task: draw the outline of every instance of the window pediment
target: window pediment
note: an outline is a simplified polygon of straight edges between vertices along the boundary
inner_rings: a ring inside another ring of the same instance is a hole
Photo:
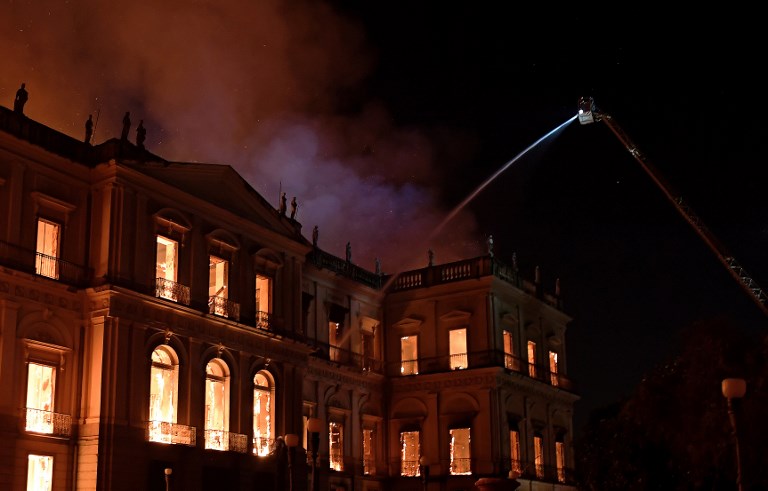
[[[31,193],[31,195],[37,207],[44,207],[66,215],[75,210],[76,206],[59,199],[50,196],[40,192],[35,191]]]
[[[440,320],[444,322],[453,321],[468,321],[472,315],[472,312],[461,310],[453,310],[440,316]]]
[[[184,235],[192,229],[191,225],[181,212],[171,208],[165,208],[155,213],[153,217],[161,232],[165,232],[169,235],[171,235],[175,232],[179,234]]]
[[[234,253],[240,249],[240,245],[236,238],[230,233],[224,230],[218,229],[208,234],[206,237],[212,252],[227,253]]]
[[[397,322],[393,324],[393,327],[397,329],[410,331],[413,330],[418,330],[423,323],[423,319],[415,316],[410,316],[404,318]]]

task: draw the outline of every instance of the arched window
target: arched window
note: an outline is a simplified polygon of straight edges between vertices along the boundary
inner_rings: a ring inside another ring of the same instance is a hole
[[[222,359],[216,358],[210,361],[206,367],[205,410],[205,448],[220,450],[229,450],[229,444],[229,372],[228,367]]]
[[[274,415],[274,386],[270,374],[265,371],[260,371],[254,376],[253,383],[253,453],[260,456],[264,456],[269,454],[274,438],[274,430],[275,426]]]
[[[164,443],[172,443],[173,427],[177,420],[178,384],[178,358],[174,350],[169,345],[160,345],[153,351],[151,359],[150,388],[149,415],[149,440]]]

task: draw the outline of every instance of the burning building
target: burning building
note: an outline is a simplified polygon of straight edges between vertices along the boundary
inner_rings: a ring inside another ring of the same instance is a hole
[[[282,208],[275,209],[229,166],[168,161],[125,139],[114,138],[97,145],[61,133],[8,108],[0,107],[0,464],[0,488],[12,490],[316,490],[471,489],[479,478],[515,476],[530,489],[573,489],[572,408],[578,397],[567,373],[565,332],[570,319],[562,310],[559,295],[545,292],[537,276],[532,282],[521,278],[516,266],[503,264],[491,254],[389,275],[365,270],[346,258],[335,257],[304,237],[301,224]]]

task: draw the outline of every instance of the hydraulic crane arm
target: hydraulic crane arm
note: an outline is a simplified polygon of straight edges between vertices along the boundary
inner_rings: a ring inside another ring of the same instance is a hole
[[[582,125],[600,121],[604,122],[608,127],[621,142],[682,216],[713,252],[730,273],[755,302],[764,314],[768,316],[768,297],[765,292],[710,231],[679,194],[674,191],[657,170],[631,140],[610,115],[596,110],[592,98],[580,98],[579,103],[578,119]]]

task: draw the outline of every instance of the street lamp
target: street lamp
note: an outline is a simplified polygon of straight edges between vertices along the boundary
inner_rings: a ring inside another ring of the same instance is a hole
[[[730,423],[732,428],[735,445],[735,449],[737,472],[737,485],[738,491],[742,491],[741,466],[740,453],[735,414],[733,410],[732,399],[739,398],[743,398],[746,392],[746,380],[738,378],[730,378],[722,380],[722,392],[727,401],[728,412]]]
[[[309,455],[311,467],[311,478],[310,491],[314,491],[319,488],[316,484],[316,470],[319,453],[320,432],[322,428],[322,424],[321,419],[314,417],[308,419],[307,424],[307,431],[309,434]]]
[[[288,461],[289,491],[293,491],[293,482],[292,455],[294,451],[295,447],[297,447],[299,438],[296,434],[286,434],[284,438],[285,443],[287,447]]]
[[[164,471],[166,487],[166,491],[170,491],[170,477],[172,473],[172,468],[165,468]]]
[[[421,479],[422,477],[423,490],[426,491],[428,483],[430,468],[428,460],[425,456],[421,456],[419,460]]]

